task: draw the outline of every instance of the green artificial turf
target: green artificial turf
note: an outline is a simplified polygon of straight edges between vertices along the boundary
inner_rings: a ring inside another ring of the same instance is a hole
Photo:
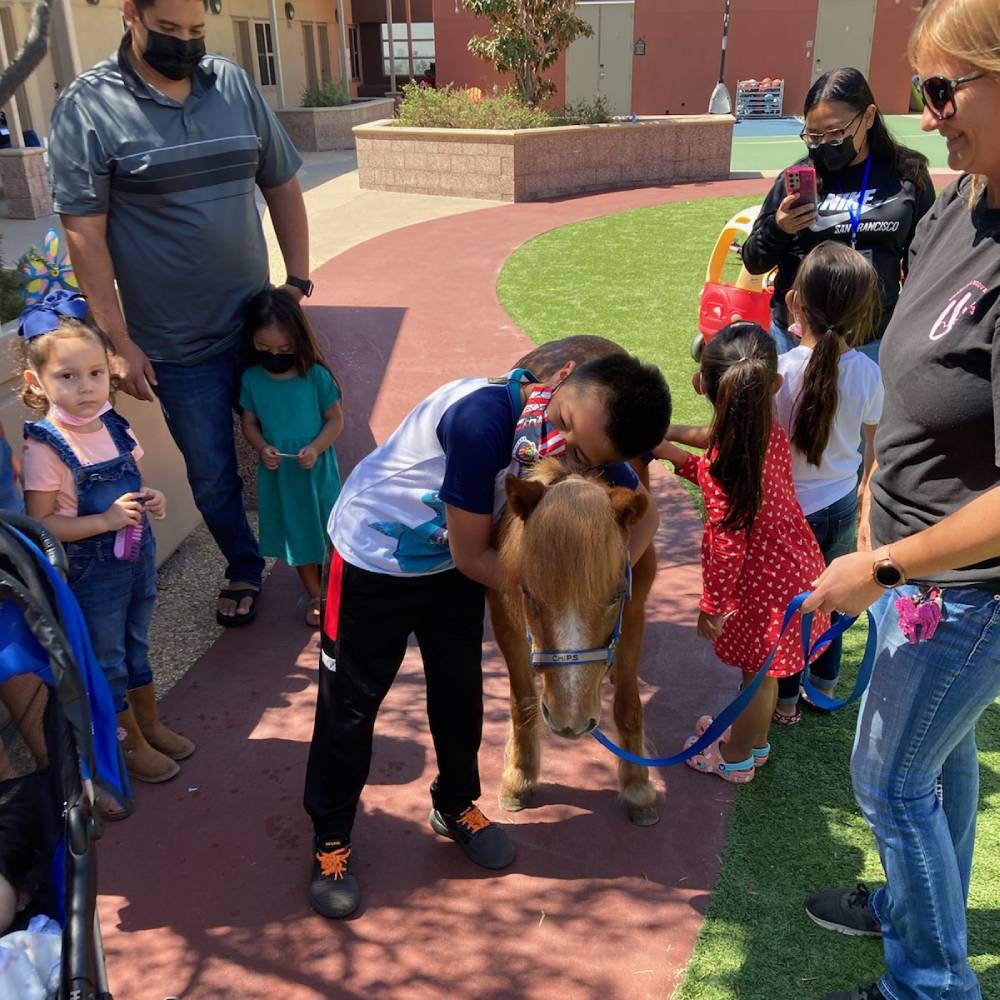
[[[685,980],[676,996],[681,1000],[808,1000],[874,980],[882,971],[881,945],[875,941],[848,938],[816,928],[802,913],[803,899],[811,891],[865,880],[878,883],[882,873],[873,840],[853,801],[848,768],[857,709],[849,708],[826,718],[809,714],[796,729],[773,728],[774,757],[752,785],[737,790],[721,871]],[[696,330],[697,299],[711,248],[726,218],[754,201],[743,197],[680,203],[628,212],[549,231],[521,248],[509,259],[498,281],[498,295],[513,319],[538,343],[578,332],[609,336],[663,369],[674,393],[675,422],[698,423],[708,418],[708,407],[691,389],[690,341]],[[982,771],[981,815],[969,914],[971,962],[981,978],[983,997],[1000,997],[1000,707],[994,705],[981,720],[978,733]],[[865,637],[860,624],[847,636],[844,689],[852,682]]]

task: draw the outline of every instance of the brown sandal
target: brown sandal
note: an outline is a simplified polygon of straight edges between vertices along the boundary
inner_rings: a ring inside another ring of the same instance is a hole
[[[309,599],[309,603],[305,618],[306,623],[310,628],[319,629],[321,624],[321,598]]]

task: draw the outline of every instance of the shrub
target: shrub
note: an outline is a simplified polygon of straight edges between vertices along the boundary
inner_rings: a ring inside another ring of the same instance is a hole
[[[4,323],[19,316],[24,308],[24,300],[23,287],[25,283],[25,276],[19,269],[20,262],[14,269],[5,269],[0,261],[0,323]]]
[[[336,107],[350,104],[352,99],[349,93],[345,92],[340,82],[331,80],[323,83],[317,87],[308,88],[303,91],[301,99],[301,106],[305,108]]]
[[[614,119],[608,98],[604,95],[598,94],[590,101],[582,101],[570,103],[562,111],[554,113],[558,124],[565,125],[582,125],[607,123]]]
[[[393,124],[408,127],[462,128],[473,129],[522,129],[546,127],[555,123],[555,116],[543,109],[524,106],[512,91],[495,88],[491,95],[479,97],[477,92],[453,88],[450,84],[439,89],[432,89],[416,83],[407,83],[403,89],[403,96],[398,117]]]

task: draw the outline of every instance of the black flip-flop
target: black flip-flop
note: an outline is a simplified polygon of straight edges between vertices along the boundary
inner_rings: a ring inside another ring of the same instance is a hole
[[[248,588],[241,589],[221,589],[216,600],[226,599],[234,601],[238,609],[240,602],[249,597],[251,601],[249,610],[244,614],[235,613],[230,616],[222,614],[219,610],[215,610],[217,623],[224,627],[238,627],[249,624],[255,620],[257,611],[257,601],[260,591]]]

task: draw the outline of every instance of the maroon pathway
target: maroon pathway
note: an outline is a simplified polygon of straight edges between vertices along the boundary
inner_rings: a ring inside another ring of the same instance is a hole
[[[353,837],[365,901],[354,919],[334,924],[314,915],[305,900],[311,833],[299,801],[315,696],[317,644],[300,620],[297,579],[284,567],[270,577],[255,626],[228,632],[165,699],[163,714],[200,743],[198,752],[166,787],[139,787],[137,815],[109,831],[101,847],[101,910],[113,989],[120,1000],[390,998],[664,998],[679,981],[716,876],[732,790],[678,767],[670,770],[656,828],[631,827],[618,802],[614,761],[593,741],[545,740],[542,789],[535,809],[502,815],[495,804],[507,720],[505,670],[492,642],[486,645],[486,722],[481,760],[485,810],[510,822],[519,857],[510,871],[495,876],[470,867],[456,846],[434,835],[427,826],[428,786],[435,772],[418,658],[412,650],[379,718],[373,771]],[[354,248],[320,269],[311,313],[345,388],[347,431],[338,448],[344,468],[389,433],[413,404],[438,385],[461,374],[499,374],[531,346],[495,300],[495,281],[504,260],[523,241],[558,225],[626,209],[712,195],[762,193],[769,181],[743,181],[611,193],[553,203],[503,206],[399,230]],[[662,567],[649,603],[642,673],[648,732],[657,751],[673,752],[699,713],[722,705],[736,680],[695,636],[700,525],[678,484],[657,468],[653,486],[664,522],[657,542]]]

